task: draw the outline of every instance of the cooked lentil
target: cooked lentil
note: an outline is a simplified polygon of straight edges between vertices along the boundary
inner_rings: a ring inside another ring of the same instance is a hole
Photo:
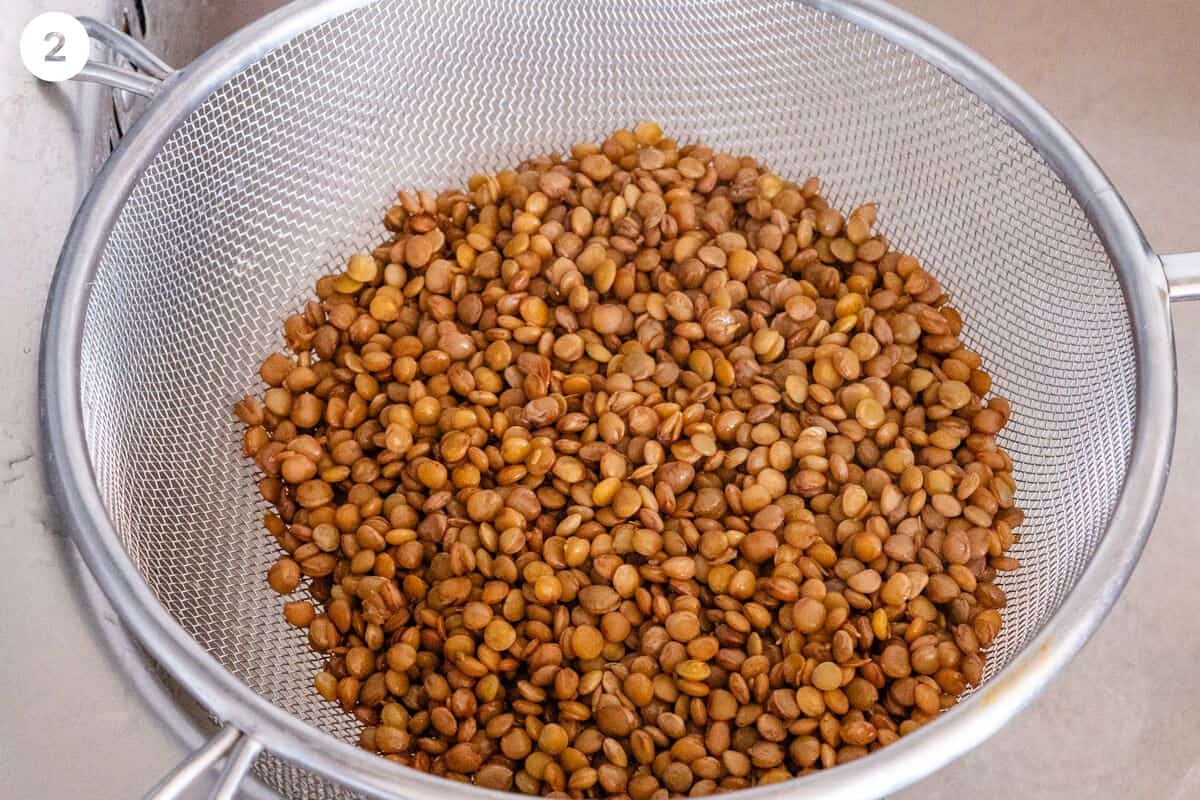
[[[1012,412],[961,335],[962,322],[936,278],[874,231],[877,208],[866,204],[844,215],[821,197],[819,181],[787,182],[754,160],[678,143],[648,121],[562,156],[543,157],[438,194],[403,192],[385,217],[390,239],[316,284],[316,298],[284,323],[289,352],[269,355],[260,369],[265,391],[237,403],[246,455],[261,469],[267,528],[285,552],[266,575],[271,589],[293,598],[282,613],[326,659],[315,690],[362,721],[361,745],[401,764],[494,789],[573,797],[699,795],[776,781],[861,757],[926,724],[979,681],[1006,602],[996,574],[1019,566],[1008,554],[1020,521],[1010,459],[995,440]]]

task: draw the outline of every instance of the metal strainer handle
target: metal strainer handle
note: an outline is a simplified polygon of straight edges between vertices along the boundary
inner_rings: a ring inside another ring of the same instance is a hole
[[[154,97],[163,82],[174,74],[175,70],[162,59],[126,33],[108,24],[87,16],[77,16],[78,20],[91,43],[101,44],[128,61],[132,69],[89,58],[78,71],[65,79],[101,84],[110,88],[123,90],[148,98]]]
[[[193,752],[144,796],[144,800],[176,800],[208,773],[209,769],[220,761],[223,757],[228,756],[225,766],[217,783],[209,795],[209,800],[234,800],[239,786],[262,748],[260,744],[233,726],[225,725],[202,746]]]
[[[1200,299],[1200,251],[1187,253],[1165,254],[1159,256],[1168,281],[1171,301],[1186,301]]]

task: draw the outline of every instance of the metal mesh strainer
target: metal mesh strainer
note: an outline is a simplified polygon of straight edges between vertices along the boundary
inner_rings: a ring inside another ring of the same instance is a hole
[[[949,289],[968,324],[966,338],[982,355],[1016,412],[1003,441],[1015,460],[1026,524],[1016,554],[1025,565],[1005,582],[1010,602],[983,689],[943,719],[866,760],[788,784],[743,793],[827,798],[873,796],[917,779],[982,740],[1019,709],[1085,640],[1120,590],[1148,532],[1165,476],[1175,408],[1167,281],[1121,202],[1086,154],[1039,108],[976,57],[911,19],[875,2],[748,0],[445,3],[421,0],[299,2],[236,36],[167,82],[88,198],[64,251],[49,308],[44,354],[44,411],[53,482],[86,559],[124,619],[168,670],[229,727],[193,766],[193,773],[234,747],[226,791],[262,748],[254,773],[283,796],[294,798],[409,797],[432,791],[455,797],[481,792],[408,771],[352,748],[359,726],[311,691],[319,659],[280,617],[279,601],[262,578],[278,550],[260,530],[263,510],[230,407],[250,389],[261,356],[279,347],[278,321],[303,301],[314,279],[382,238],[381,215],[401,187],[439,187],[651,117],[676,136],[760,156],[786,177],[822,176],[831,201],[842,207],[878,200],[887,237],[921,258]]]

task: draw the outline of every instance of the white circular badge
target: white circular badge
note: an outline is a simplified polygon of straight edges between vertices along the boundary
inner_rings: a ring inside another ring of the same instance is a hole
[[[90,52],[90,39],[82,24],[73,16],[60,12],[47,12],[36,17],[25,26],[20,39],[20,54],[25,67],[39,79],[52,82],[65,81],[77,75],[87,62]]]

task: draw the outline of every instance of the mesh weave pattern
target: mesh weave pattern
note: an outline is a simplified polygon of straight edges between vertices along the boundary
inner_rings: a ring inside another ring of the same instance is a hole
[[[358,725],[314,697],[310,681],[321,659],[309,652],[303,633],[287,627],[263,576],[278,551],[261,529],[262,505],[251,468],[243,461],[231,404],[253,389],[261,357],[281,347],[280,322],[305,299],[315,278],[382,238],[381,215],[399,188],[437,188],[646,119],[657,119],[672,136],[759,156],[788,178],[822,175],[829,200],[842,208],[877,200],[884,233],[940,276],[967,322],[965,339],[981,352],[1016,414],[1003,440],[1016,460],[1020,502],[1029,517],[1016,553],[1025,566],[1006,581],[1011,603],[988,669],[993,676],[1032,638],[1080,575],[1101,537],[1125,476],[1134,409],[1134,349],[1124,298],[1103,247],[1071,194],[1020,135],[960,85],[905,50],[842,20],[786,0],[530,2],[487,0],[469,3],[384,0],[324,24],[271,53],[215,93],[172,135],[133,190],[106,245],[87,310],[81,374],[88,444],[102,496],[132,562],[177,621],[234,674],[270,701],[338,738],[354,740]],[[295,766],[270,757],[259,760],[259,776],[288,798],[327,798],[350,796]]]

